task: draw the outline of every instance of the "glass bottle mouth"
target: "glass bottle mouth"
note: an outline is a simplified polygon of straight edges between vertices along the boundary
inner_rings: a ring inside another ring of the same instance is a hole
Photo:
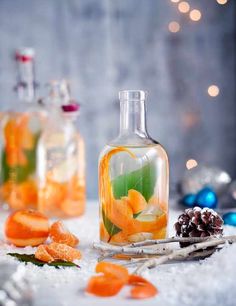
[[[122,101],[144,101],[147,97],[147,92],[142,90],[121,90],[123,91],[119,91],[119,100]]]

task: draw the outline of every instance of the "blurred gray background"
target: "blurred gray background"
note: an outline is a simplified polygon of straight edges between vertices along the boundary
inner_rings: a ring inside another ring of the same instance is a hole
[[[190,21],[189,14],[181,14],[177,4],[169,0],[0,0],[0,109],[6,108],[10,101],[14,100],[12,89],[16,77],[12,55],[15,48],[21,46],[31,46],[36,49],[37,59],[37,79],[42,85],[49,80],[65,77],[71,80],[73,96],[83,104],[79,121],[79,127],[86,141],[87,153],[87,189],[89,198],[97,198],[97,163],[99,152],[107,142],[118,134],[119,114],[118,91],[122,89],[144,89],[149,92],[148,107],[148,128],[151,135],[165,146],[169,154],[171,167],[171,181],[173,186],[181,178],[186,167],[186,161],[191,158],[196,159],[199,164],[217,165],[230,172],[231,176],[236,177],[236,112],[235,89],[235,13],[236,1],[230,0],[224,5],[218,4],[216,0],[196,0],[188,1],[192,9],[199,9],[203,15],[199,22]],[[211,84],[217,84],[221,93],[215,98],[209,96],[207,90]],[[180,23],[180,30],[176,33],[171,33],[167,27],[172,20]]]

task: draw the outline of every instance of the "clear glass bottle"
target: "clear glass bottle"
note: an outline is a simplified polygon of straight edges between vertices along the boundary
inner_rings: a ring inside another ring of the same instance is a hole
[[[0,160],[0,203],[5,209],[9,208],[14,210],[32,207],[35,208],[37,204],[37,190],[35,173],[36,171],[36,149],[38,140],[46,114],[39,105],[35,97],[35,90],[36,86],[34,74],[34,65],[35,53],[33,49],[29,48],[22,48],[16,51],[15,57],[17,66],[18,76],[17,84],[15,88],[19,100],[12,104],[10,108],[2,114],[1,123],[1,137]]]
[[[86,196],[85,193],[85,165],[84,142],[75,125],[77,118],[79,109],[79,105],[71,100],[66,82],[52,82],[51,87],[50,100],[49,104],[50,110],[50,116],[39,141],[37,153],[37,168],[39,193],[38,200],[38,210],[44,213],[50,217],[58,217],[63,218],[79,216],[84,213]]]
[[[165,238],[167,234],[168,212],[169,170],[167,153],[162,146],[148,135],[146,128],[146,110],[145,106],[146,92],[138,90],[128,90],[119,92],[120,104],[120,132],[119,136],[105,147],[100,156],[99,165],[99,189],[100,211],[100,239],[105,242],[122,245],[149,239],[161,239]]]

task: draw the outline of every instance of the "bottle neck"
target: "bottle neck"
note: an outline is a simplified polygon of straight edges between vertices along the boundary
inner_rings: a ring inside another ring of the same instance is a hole
[[[25,61],[17,61],[17,72],[18,70],[17,84],[15,88],[17,93],[17,95],[20,101],[25,102],[31,102],[34,100],[35,96],[35,88],[36,86],[34,74],[34,63],[32,58],[31,60]]]
[[[120,103],[120,136],[129,135],[135,134],[141,137],[147,137],[148,134],[146,128],[146,109],[145,100],[121,100]]]

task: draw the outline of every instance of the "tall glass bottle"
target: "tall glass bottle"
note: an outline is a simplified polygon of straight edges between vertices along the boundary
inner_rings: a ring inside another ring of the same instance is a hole
[[[119,136],[105,147],[100,156],[99,165],[99,189],[100,211],[100,239],[105,242],[121,245],[148,239],[160,239],[165,238],[167,234],[168,212],[169,167],[167,154],[163,147],[149,136],[146,129],[145,101],[146,95],[145,91],[135,90],[128,90],[119,92],[120,104],[120,132]]]
[[[59,217],[63,218],[70,217],[74,217],[83,214],[85,206],[85,167],[84,142],[76,127],[76,122],[80,105],[71,100],[66,82],[54,82],[51,84],[50,97],[50,115],[40,138],[37,153],[37,162],[38,184],[39,191],[38,206],[39,211],[44,213],[51,217]]]
[[[35,54],[33,49],[29,48],[22,48],[16,52],[15,57],[17,66],[18,76],[17,84],[15,88],[18,96],[17,102],[12,104],[11,108],[5,112],[1,121],[1,136],[0,161],[0,202],[3,207],[14,210],[32,207],[36,207],[37,201],[37,191],[35,174],[36,166],[36,150],[37,144],[45,114],[40,108],[35,98],[35,89],[36,85],[34,77],[34,60]]]

